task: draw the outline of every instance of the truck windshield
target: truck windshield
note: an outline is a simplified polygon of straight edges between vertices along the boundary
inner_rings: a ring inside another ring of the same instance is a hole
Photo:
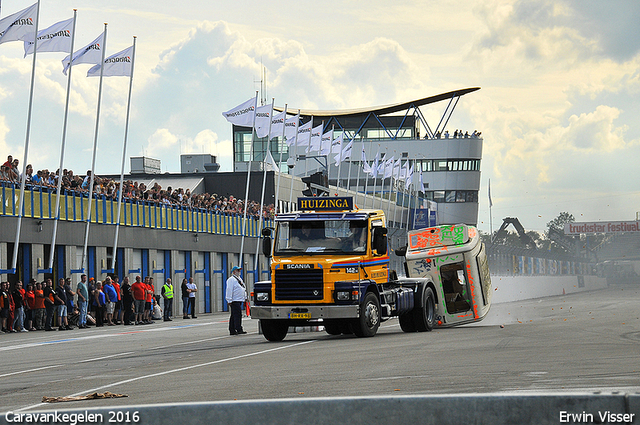
[[[324,253],[365,254],[367,246],[367,220],[329,220],[327,221],[301,221],[279,222],[274,249],[276,255],[296,253]]]

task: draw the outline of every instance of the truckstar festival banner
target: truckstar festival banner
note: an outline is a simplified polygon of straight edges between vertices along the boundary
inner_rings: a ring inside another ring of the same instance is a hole
[[[564,234],[573,236],[583,234],[592,235],[590,234],[607,233],[640,232],[640,221],[626,221],[604,222],[577,222],[565,224],[564,230]]]

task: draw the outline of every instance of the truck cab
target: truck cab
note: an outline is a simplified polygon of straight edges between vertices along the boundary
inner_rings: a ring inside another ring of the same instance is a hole
[[[338,334],[338,329],[348,332],[348,320],[360,317],[361,299],[369,292],[375,292],[375,286],[389,281],[389,261],[384,212],[377,210],[361,210],[354,208],[352,198],[308,198],[299,200],[300,211],[276,216],[272,247],[270,234],[265,237],[265,254],[271,256],[271,281],[256,282],[254,290],[254,304],[251,310],[252,318],[260,318],[263,334],[270,340],[279,340],[289,326],[302,325],[322,319],[324,326],[330,329],[334,323]],[[370,306],[368,313],[372,322],[368,326],[377,329],[380,319],[380,307]]]

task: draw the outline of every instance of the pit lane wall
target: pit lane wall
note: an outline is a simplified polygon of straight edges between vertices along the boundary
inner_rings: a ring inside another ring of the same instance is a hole
[[[509,276],[493,275],[492,273],[491,278],[493,290],[492,303],[500,303],[553,296],[588,291],[599,290],[607,287],[607,279],[592,275],[545,276],[527,276],[519,275]]]
[[[640,394],[604,394],[592,393],[588,394],[565,394],[509,395],[503,394],[383,397],[286,399],[221,402],[166,404],[118,407],[82,408],[67,409],[60,405],[44,410],[26,410],[1,413],[0,424],[15,423],[101,424],[118,423],[164,425],[186,425],[303,424],[307,425],[324,424],[344,424],[357,425],[386,424],[457,425],[461,424],[522,425],[537,425],[571,423],[640,423]]]

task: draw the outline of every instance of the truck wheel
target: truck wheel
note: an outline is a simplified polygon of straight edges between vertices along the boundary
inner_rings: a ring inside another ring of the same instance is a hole
[[[376,334],[380,324],[380,306],[378,298],[374,292],[368,292],[365,296],[362,304],[360,307],[360,317],[353,322],[353,333],[359,337],[370,337]]]
[[[326,332],[330,335],[340,335],[342,332],[341,328],[341,324],[337,322],[324,322],[324,327]]]
[[[413,321],[417,331],[421,332],[430,331],[433,329],[435,321],[435,298],[431,287],[426,287],[423,293],[423,307],[418,309],[414,309],[413,314]]]
[[[409,313],[406,313],[399,316],[399,320],[400,326],[403,331],[408,333],[411,332],[416,332],[416,329],[415,324],[413,320],[413,315],[410,311]]]
[[[262,331],[264,336],[268,341],[275,342],[282,341],[287,334],[289,325],[287,321],[283,320],[276,320],[262,319],[260,320]]]

